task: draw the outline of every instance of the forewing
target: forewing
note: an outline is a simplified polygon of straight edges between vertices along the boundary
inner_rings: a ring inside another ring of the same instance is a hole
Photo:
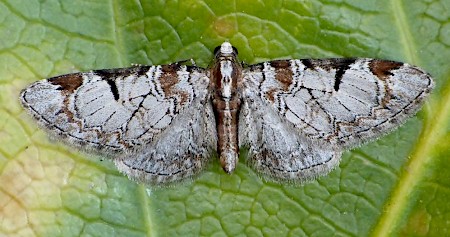
[[[281,60],[262,63],[251,66],[244,71],[243,92],[245,100],[251,100],[255,98],[261,98],[265,106],[269,106],[278,113],[282,120],[288,122],[294,126],[296,131],[313,140],[325,141],[343,148],[347,148],[377,137],[402,123],[419,109],[424,99],[430,92],[433,86],[433,81],[428,74],[416,67],[404,63],[371,59],[332,59],[320,60],[305,59],[301,60]]]
[[[136,66],[128,68],[92,71],[85,73],[73,73],[39,81],[32,84],[21,92],[21,102],[31,115],[55,135],[61,137],[67,142],[95,150],[115,152],[132,151],[137,146],[150,143],[169,126],[177,116],[192,105],[193,101],[204,100],[207,96],[208,79],[203,69],[174,63],[169,65],[155,66]]]

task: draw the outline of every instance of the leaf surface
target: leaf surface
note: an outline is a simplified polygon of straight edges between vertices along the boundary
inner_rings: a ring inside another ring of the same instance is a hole
[[[15,236],[322,236],[445,236],[450,234],[450,172],[450,63],[450,2],[446,0],[343,1],[339,0],[295,1],[202,1],[192,0],[170,1],[69,1],[63,0],[41,1],[19,1],[5,0],[0,3],[0,175],[0,235]],[[21,107],[18,100],[19,91],[33,81],[71,72],[128,66],[132,63],[145,64],[161,64],[193,58],[199,66],[207,67],[212,58],[212,50],[227,39],[239,50],[240,59],[249,64],[280,58],[367,57],[397,60],[420,66],[435,77],[436,87],[423,110],[397,130],[378,140],[344,153],[340,166],[327,176],[301,186],[265,182],[241,161],[234,175],[227,175],[221,170],[216,159],[212,159],[211,165],[198,179],[165,188],[152,188],[132,182],[118,172],[109,160],[84,154],[47,137]]]

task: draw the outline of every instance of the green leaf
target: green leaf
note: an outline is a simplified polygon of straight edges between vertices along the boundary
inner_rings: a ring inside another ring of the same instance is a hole
[[[62,0],[32,1],[2,0],[0,7],[0,235],[13,236],[241,236],[450,236],[450,172],[450,63],[450,2],[446,0],[404,0],[358,1],[354,0],[288,1],[201,1],[193,0],[167,1],[74,1]],[[239,49],[241,59],[249,64],[277,58],[364,57],[382,58],[403,61],[420,66],[434,76],[437,85],[423,110],[399,129],[377,141],[345,153],[339,167],[329,175],[302,186],[271,183],[260,178],[241,161],[234,174],[228,175],[221,170],[216,159],[198,179],[166,188],[152,188],[132,182],[118,172],[110,161],[81,153],[56,141],[49,140],[20,106],[18,99],[19,91],[33,81],[61,74],[96,69],[128,66],[132,63],[159,64],[194,58],[199,66],[208,66],[212,57],[212,50],[226,39]]]

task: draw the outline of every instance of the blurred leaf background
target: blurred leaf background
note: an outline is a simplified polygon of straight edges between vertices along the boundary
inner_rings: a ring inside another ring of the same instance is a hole
[[[285,236],[446,236],[450,235],[450,96],[450,0],[401,0],[359,1],[355,0],[253,1],[218,1],[182,0],[178,1],[28,0],[0,0],[0,236]],[[302,186],[283,185],[264,181],[241,161],[234,175],[225,175],[216,161],[196,180],[165,188],[152,188],[132,182],[118,172],[110,161],[84,154],[47,138],[20,106],[18,99],[19,91],[30,83],[40,79],[72,72],[128,66],[132,63],[145,64],[161,64],[193,58],[199,66],[207,67],[212,57],[212,50],[226,39],[239,49],[240,59],[249,64],[280,58],[367,57],[404,61],[421,67],[435,78],[436,88],[422,111],[399,129],[381,139],[345,153],[339,167],[329,175]]]

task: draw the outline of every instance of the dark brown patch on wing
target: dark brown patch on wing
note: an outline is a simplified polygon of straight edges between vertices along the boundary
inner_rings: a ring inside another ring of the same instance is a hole
[[[288,60],[274,60],[276,61],[271,61],[270,63],[272,67],[277,68],[290,68],[290,61]]]
[[[83,127],[80,121],[75,119],[75,116],[69,108],[70,101],[71,97],[70,95],[82,85],[83,81],[82,73],[75,73],[73,74],[69,74],[55,77],[48,79],[48,83],[49,82],[54,85],[58,85],[60,87],[56,89],[62,92],[60,93],[65,97],[63,102],[64,106],[62,106],[59,112],[65,114],[67,119],[69,123],[76,123],[79,127]],[[52,130],[52,126],[57,127],[51,124],[48,125]]]
[[[168,65],[165,65],[161,66],[162,73],[159,79],[161,84],[161,87],[166,95],[169,96],[171,93],[172,88],[179,82],[177,72],[180,68],[180,66],[176,64],[172,64]]]
[[[275,95],[274,95],[277,90],[278,89],[271,89],[269,90],[265,93],[265,94],[268,100],[272,102],[273,104],[275,101]]]
[[[190,95],[184,91],[179,90],[175,88],[177,83],[179,83],[178,75],[177,73],[181,68],[180,64],[175,63],[173,64],[165,65],[161,66],[161,70],[162,72],[160,77],[159,78],[160,84],[165,96],[170,97],[176,97],[180,100],[178,102],[182,105],[186,103],[186,102],[190,100]]]
[[[72,93],[82,85],[83,81],[82,74],[80,73],[73,73],[75,74],[70,74],[54,77],[47,80],[51,83],[51,84],[61,86],[56,90],[60,90],[67,91],[68,93]]]
[[[393,75],[391,71],[400,68],[400,67],[405,64],[398,62],[392,61],[376,60],[372,60],[369,64],[369,68],[373,74],[377,76],[379,79],[384,80],[388,77],[392,75]]]
[[[286,91],[287,91],[292,83],[293,79],[293,73],[291,69],[290,61],[286,60],[276,60],[278,61],[274,61],[270,62],[270,64],[275,70],[275,78],[279,83],[280,81],[281,88]]]

